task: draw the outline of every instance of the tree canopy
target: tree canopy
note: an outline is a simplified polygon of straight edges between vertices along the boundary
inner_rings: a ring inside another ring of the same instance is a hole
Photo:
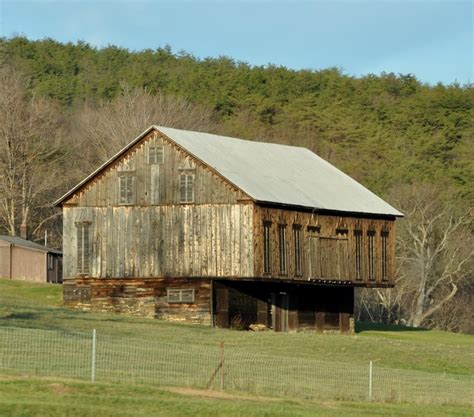
[[[441,184],[466,201],[474,202],[473,181],[474,177],[473,112],[474,90],[471,85],[425,85],[411,75],[385,73],[357,78],[346,75],[336,68],[320,70],[291,70],[281,66],[254,66],[225,57],[199,59],[185,52],[173,52],[170,47],[134,52],[115,46],[97,49],[84,42],[62,44],[51,39],[33,41],[21,37],[0,40],[1,60],[17,69],[28,78],[29,92],[59,101],[70,113],[85,102],[94,103],[111,100],[122,94],[124,87],[146,89],[147,93],[177,96],[211,110],[219,133],[252,139],[275,141],[309,147],[377,192],[385,194],[387,190],[398,184],[425,181]]]

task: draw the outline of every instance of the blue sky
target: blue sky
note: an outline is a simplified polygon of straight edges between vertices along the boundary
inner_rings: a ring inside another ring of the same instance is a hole
[[[33,39],[52,38],[63,42],[82,40],[99,47],[113,44],[135,50],[163,47],[167,44],[175,51],[184,50],[199,57],[224,55],[256,65],[275,64],[297,69],[304,68],[319,69],[337,66],[350,75],[386,72],[415,74],[420,80],[433,84],[440,81],[447,84],[456,81],[463,84],[473,82],[473,1],[442,0],[344,0],[309,1],[227,0],[202,1],[180,0],[171,1],[151,0],[100,0],[96,1],[0,0],[1,36],[8,37],[18,34]]]

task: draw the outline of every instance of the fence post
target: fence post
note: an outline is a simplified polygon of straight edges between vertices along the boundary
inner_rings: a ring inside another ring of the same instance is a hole
[[[371,360],[369,363],[369,378],[368,395],[369,401],[372,401],[372,390],[373,372],[373,364]]]
[[[224,344],[223,340],[220,344],[220,356],[221,372],[221,376],[220,387],[222,391],[224,388],[225,378],[224,359],[225,361],[224,350]]]
[[[92,346],[91,368],[91,382],[95,383],[96,363],[96,329],[93,329]]]

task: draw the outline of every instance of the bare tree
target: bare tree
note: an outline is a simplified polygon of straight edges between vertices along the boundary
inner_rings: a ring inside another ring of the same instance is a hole
[[[72,133],[76,142],[76,147],[81,156],[81,167],[83,171],[89,171],[99,163],[105,161],[150,125],[156,125],[201,131],[213,131],[212,110],[193,104],[183,98],[165,95],[160,93],[154,95],[143,89],[131,89],[124,85],[122,94],[110,102],[103,101],[97,105],[85,104],[76,116]]]
[[[474,302],[474,274],[473,272],[469,278],[461,285],[458,292],[453,298],[451,302],[445,304],[435,313],[428,319],[428,326],[438,328],[445,330],[470,334],[474,334],[474,312],[473,308]]]
[[[444,306],[448,304],[458,292],[460,285],[468,279],[473,261],[472,233],[467,226],[472,219],[472,209],[460,210],[452,204],[443,201],[440,190],[426,184],[416,186],[404,187],[397,189],[397,205],[407,217],[399,222],[398,243],[398,257],[400,268],[395,291],[398,304],[402,306],[409,325],[417,327],[425,323]]]
[[[0,220],[4,229],[11,235],[15,235],[22,224],[25,228],[30,222],[32,210],[48,204],[50,197],[46,195],[55,185],[61,177],[57,175],[60,169],[60,162],[64,155],[64,149],[60,142],[62,136],[58,134],[61,124],[58,109],[51,103],[45,100],[27,96],[21,77],[9,67],[3,67],[0,71]]]

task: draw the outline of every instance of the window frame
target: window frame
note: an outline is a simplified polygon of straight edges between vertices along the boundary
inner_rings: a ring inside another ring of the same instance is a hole
[[[167,303],[170,304],[194,304],[195,302],[195,289],[193,288],[167,288]],[[179,300],[170,300],[170,294],[172,294],[173,293],[178,293],[178,296]],[[187,293],[188,292],[192,293],[191,294],[191,300],[187,299],[183,299],[183,293]]]
[[[263,275],[271,275],[271,236],[272,222],[265,220],[263,222]]]
[[[302,241],[302,225],[298,224],[293,224],[292,228],[293,232],[294,248],[295,270],[295,276],[303,276],[303,272]]]
[[[288,275],[288,264],[287,243],[286,232],[287,224],[278,224],[278,233],[279,255],[279,271],[280,275]]]
[[[376,231],[373,229],[368,229],[367,232],[367,270],[368,280],[373,282],[376,281],[376,254],[375,245]]]
[[[83,221],[81,222],[76,222],[75,224],[77,233],[76,234],[77,239],[76,244],[76,271],[78,275],[82,276],[86,276],[90,275],[91,271],[91,257],[92,251],[91,228],[91,221]]]
[[[196,176],[195,169],[179,169],[178,183],[179,203],[184,204],[189,204],[195,202],[195,178]],[[184,176],[184,187],[182,181]],[[183,196],[183,188],[184,190],[184,199]],[[191,181],[188,180],[191,179]]]
[[[380,232],[381,238],[381,274],[382,281],[389,281],[390,270],[389,239],[389,230],[383,230]]]
[[[305,240],[307,241],[307,266],[308,270],[307,272],[309,278],[322,279],[321,254],[321,226],[318,224],[313,224],[306,226],[306,230],[307,236]]]
[[[363,231],[360,229],[354,229],[355,261],[355,279],[358,281],[362,281],[364,276],[363,271]]]
[[[148,151],[147,160],[148,164],[152,165],[157,164],[163,164],[164,162],[164,147],[163,145],[155,144],[150,144],[148,147]]]
[[[134,171],[123,171],[118,173],[118,195],[119,205],[131,205],[135,204],[136,200],[136,177]],[[124,178],[127,182],[125,185],[125,200],[122,199],[123,195],[123,189],[122,191],[123,183]],[[131,181],[131,184],[128,184],[128,180]]]

